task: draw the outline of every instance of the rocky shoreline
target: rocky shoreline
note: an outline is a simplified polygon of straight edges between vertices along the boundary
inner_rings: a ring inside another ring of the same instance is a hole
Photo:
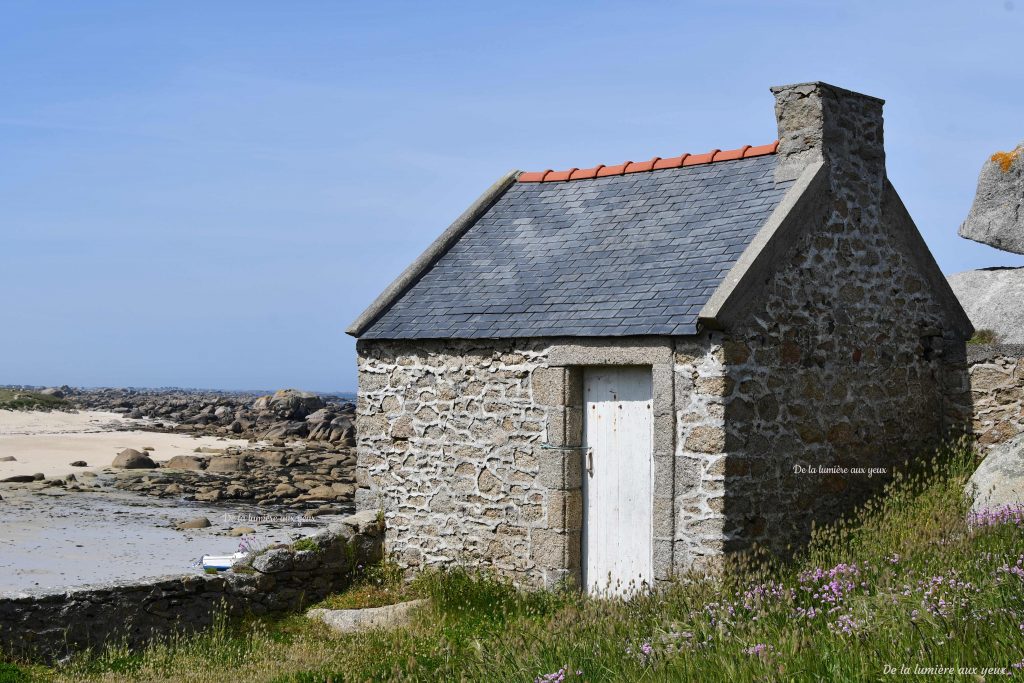
[[[114,457],[109,468],[50,479],[24,476],[9,478],[7,484],[32,489],[59,487],[69,491],[93,491],[116,489],[151,496],[203,502],[237,501],[304,511],[310,516],[350,512],[353,508],[355,459],[354,404],[345,398],[287,389],[267,395],[173,389],[81,389],[63,387],[38,389],[38,393],[63,400],[61,409],[103,411],[146,422],[115,427],[120,430],[138,429],[249,441],[247,446],[230,445],[223,448],[197,447],[192,455],[178,455],[158,465],[144,453],[130,448]]]

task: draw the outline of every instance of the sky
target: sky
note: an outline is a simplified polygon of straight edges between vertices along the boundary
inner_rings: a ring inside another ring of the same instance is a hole
[[[920,2],[729,1],[647,2],[266,2],[0,1],[0,384],[271,389],[288,386],[320,391],[352,391],[356,384],[355,343],[343,329],[490,184],[507,170],[580,167],[769,143],[777,137],[771,85],[818,80],[884,98],[888,173],[945,273],[1024,262],[1024,258],[958,238],[955,232],[969,210],[982,163],[993,151],[1010,149],[1024,138],[1024,71],[1019,67],[1024,1]]]

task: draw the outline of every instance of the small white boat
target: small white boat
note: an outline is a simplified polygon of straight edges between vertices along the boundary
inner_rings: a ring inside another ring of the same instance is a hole
[[[237,562],[247,555],[241,552],[237,552],[230,555],[203,555],[201,559],[202,566],[204,570],[211,569],[218,571],[223,571],[229,569]]]

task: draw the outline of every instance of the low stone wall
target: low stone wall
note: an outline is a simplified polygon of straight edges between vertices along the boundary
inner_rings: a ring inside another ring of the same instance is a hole
[[[301,550],[285,547],[270,549],[235,569],[217,575],[197,574],[133,584],[114,584],[55,594],[0,598],[0,654],[52,661],[80,649],[123,642],[134,648],[160,636],[195,631],[212,625],[217,615],[238,616],[283,613],[298,610],[350,585],[354,567],[382,560],[384,531],[374,511],[369,510],[350,516],[312,537],[312,547]]]
[[[968,360],[973,409],[973,432],[979,444],[985,447],[1006,441],[1024,432],[1024,345],[968,345]]]

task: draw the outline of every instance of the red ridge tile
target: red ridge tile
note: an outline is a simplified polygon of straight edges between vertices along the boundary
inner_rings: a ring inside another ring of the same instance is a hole
[[[652,170],[654,165],[661,157],[655,157],[650,160],[645,162],[635,162],[630,164],[625,171],[627,173],[643,172]]]
[[[703,154],[691,155],[684,161],[683,166],[700,165],[710,163],[714,160],[714,156],[721,150],[715,149]]]
[[[577,170],[575,167],[571,169],[563,171],[553,171],[547,174],[544,180],[545,182],[560,181],[568,180],[572,173]]]
[[[590,179],[596,177],[598,173],[604,167],[603,163],[588,169],[578,169],[571,174],[569,180],[586,179]]]
[[[548,169],[541,172],[525,172],[520,174],[517,178],[518,182],[542,182],[544,178],[552,170]]]
[[[676,157],[667,158],[663,158],[654,164],[653,170],[658,170],[672,168],[677,168],[682,166],[686,158],[690,156],[688,152]]]
[[[633,162],[627,161],[621,164],[613,166],[605,166],[597,173],[596,177],[604,177],[614,175],[621,175],[624,173],[627,166]]]
[[[742,158],[746,150],[750,148],[750,145],[746,145],[742,148],[725,151],[719,151],[712,160],[718,162],[719,161],[734,160]]]
[[[771,144],[753,147],[749,147],[744,154],[744,158],[767,155],[776,153],[780,141],[776,141]]]
[[[679,156],[666,158],[654,157],[648,161],[640,162],[627,161],[617,165],[607,166],[601,164],[587,169],[574,168],[562,171],[553,171],[549,169],[545,171],[520,173],[518,182],[546,182],[588,179],[642,172],[683,167],[762,156],[776,153],[779,142],[775,140],[772,144],[757,146],[744,145],[743,147],[725,151],[716,149],[703,154],[693,155],[686,153]]]

